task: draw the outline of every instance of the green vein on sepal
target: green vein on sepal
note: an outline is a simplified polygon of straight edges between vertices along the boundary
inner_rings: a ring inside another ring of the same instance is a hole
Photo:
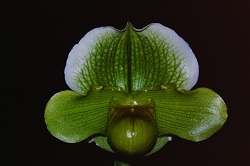
[[[157,86],[165,84],[175,83],[178,89],[191,89],[196,82],[198,77],[198,63],[192,51],[186,42],[181,38],[172,30],[159,24],[151,24],[142,29],[135,29],[131,23],[127,23],[125,30],[117,30],[111,27],[105,27],[97,28],[87,33],[77,45],[75,45],[69,55],[65,69],[65,78],[68,85],[75,91],[81,94],[85,95],[93,85],[101,85],[105,87],[122,87],[127,93],[131,93],[140,90],[144,87]]]

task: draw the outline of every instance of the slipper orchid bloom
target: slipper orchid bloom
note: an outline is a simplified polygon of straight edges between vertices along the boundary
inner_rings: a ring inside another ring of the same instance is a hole
[[[220,129],[227,119],[227,108],[222,98],[213,91],[207,88],[200,88],[193,90],[189,90],[197,83],[199,72],[199,67],[196,57],[187,43],[172,30],[158,23],[153,23],[141,29],[136,29],[128,22],[124,30],[118,30],[112,27],[102,27],[96,28],[87,33],[73,48],[69,54],[65,69],[65,78],[67,85],[73,90],[68,90],[62,91],[54,95],[49,101],[45,110],[45,121],[48,129],[52,135],[61,140],[68,143],[75,143],[84,140],[94,141],[100,147],[109,151],[128,156],[140,156],[149,155],[161,149],[166,143],[170,141],[172,135],[176,135],[184,139],[197,142],[207,139]]]

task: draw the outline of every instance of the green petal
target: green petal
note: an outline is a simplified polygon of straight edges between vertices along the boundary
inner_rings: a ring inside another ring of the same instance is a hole
[[[111,152],[115,153],[114,152],[109,145],[108,140],[107,142],[107,137],[105,136],[96,136],[93,140],[96,144],[98,146],[103,149],[107,150],[107,151]]]
[[[156,144],[150,153],[146,154],[149,155],[150,155],[156,152],[161,149],[164,145],[166,145],[167,142],[171,141],[172,138],[168,136],[161,136],[163,137],[158,137],[157,140]],[[107,138],[106,136],[98,136],[93,139],[93,140],[96,144],[98,146],[101,148],[114,153],[114,152],[111,148],[108,143]]]
[[[65,142],[72,143],[78,142],[83,140],[95,134],[103,134],[106,132],[106,128],[108,115],[109,102],[112,97],[117,97],[122,98],[126,96],[123,92],[118,92],[111,89],[110,90],[90,91],[87,96],[83,96],[76,93],[72,91],[63,91],[56,94],[51,98],[46,107],[45,112],[45,121],[48,129],[52,135]]]
[[[172,140],[172,137],[168,136],[160,136],[162,137],[158,137],[157,140],[156,144],[150,153],[147,154],[147,156],[152,154],[158,151],[164,146],[166,145],[166,143]]]
[[[137,94],[134,100],[145,100],[152,97],[155,102],[157,123],[158,131],[159,135],[163,135],[168,134],[178,135],[179,137],[193,141],[200,141],[206,139],[212,135],[216,132],[222,127],[225,122],[227,118],[227,108],[222,98],[217,94],[211,90],[206,88],[199,88],[195,90],[189,91],[181,90],[177,91],[174,85],[170,85],[166,86],[162,86],[162,89],[155,90],[150,90],[145,89],[145,91]]]
[[[65,69],[65,78],[66,82],[71,89],[85,96],[93,85],[101,85],[105,87],[119,87],[130,93],[140,90],[144,87],[157,86],[164,84],[175,83],[178,89],[191,89],[197,81],[199,72],[198,65],[196,58],[188,44],[172,30],[158,23],[151,24],[142,29],[135,29],[129,22],[124,30],[117,30],[111,27],[102,27],[94,29],[89,32],[83,37],[79,43],[74,46],[69,55]]]

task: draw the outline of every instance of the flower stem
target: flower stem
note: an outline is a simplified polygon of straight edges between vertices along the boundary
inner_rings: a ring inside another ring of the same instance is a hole
[[[114,166],[130,166],[130,164],[122,161],[115,160],[114,162]]]

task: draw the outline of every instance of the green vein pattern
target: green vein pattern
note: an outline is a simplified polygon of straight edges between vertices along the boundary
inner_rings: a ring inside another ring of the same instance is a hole
[[[81,63],[81,71],[77,75],[76,85],[84,95],[93,85],[101,85],[105,87],[120,87],[129,93],[131,93],[140,90],[144,87],[158,87],[163,84],[175,83],[178,89],[183,88],[186,80],[184,71],[181,65],[183,59],[180,58],[180,54],[178,54],[178,50],[174,49],[172,45],[166,42],[161,36],[161,34],[155,31],[144,29],[143,31],[134,29],[130,23],[128,23],[125,29],[121,31],[116,30],[102,35],[96,39],[96,43],[92,46],[88,57]]]

